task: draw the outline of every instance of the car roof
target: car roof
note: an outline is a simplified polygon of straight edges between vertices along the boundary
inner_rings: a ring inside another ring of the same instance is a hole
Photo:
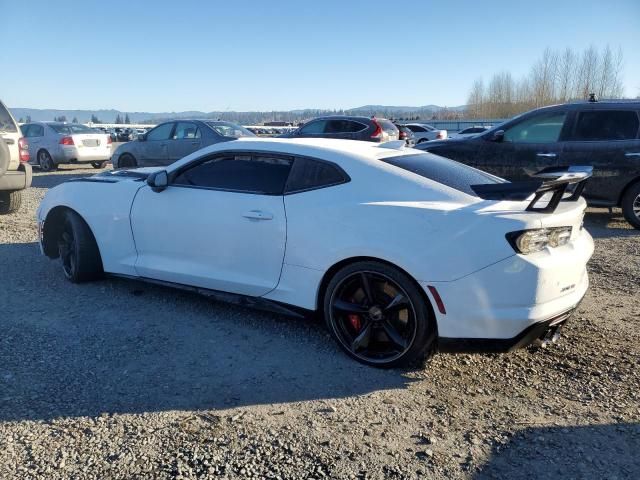
[[[314,118],[308,121],[319,120],[345,120],[366,121],[370,121],[374,118],[377,120],[388,120],[383,117],[374,117],[362,116],[340,115],[328,115],[326,116],[322,116]]]

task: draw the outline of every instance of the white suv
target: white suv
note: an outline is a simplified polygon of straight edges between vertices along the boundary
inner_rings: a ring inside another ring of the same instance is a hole
[[[27,142],[22,136],[20,128],[4,104],[0,100],[0,214],[7,214],[16,211],[21,203],[21,191],[31,186],[32,173],[31,166],[27,163],[30,159]]]

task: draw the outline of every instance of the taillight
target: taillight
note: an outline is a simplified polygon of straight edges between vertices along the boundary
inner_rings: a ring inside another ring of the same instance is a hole
[[[444,137],[443,132],[439,131],[436,136],[436,139],[443,139]]]
[[[67,136],[60,138],[59,144],[62,145],[72,146],[74,145],[74,141],[72,137],[68,136]]]
[[[19,158],[20,162],[25,163],[29,161],[30,159],[30,155],[28,150],[29,146],[27,141],[25,138],[21,138],[18,140],[19,154]]]
[[[406,139],[407,137],[407,133],[403,131],[399,131],[399,139]]]
[[[374,132],[371,136],[372,139],[382,139],[383,135],[383,132],[381,127],[379,123],[377,122],[375,118],[372,121],[376,128]]]
[[[107,144],[112,144],[112,139],[110,135],[108,136],[107,137]]]

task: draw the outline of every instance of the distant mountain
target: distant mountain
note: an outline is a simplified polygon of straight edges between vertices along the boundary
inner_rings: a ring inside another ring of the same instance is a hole
[[[94,116],[102,123],[114,123],[117,116],[123,118],[128,115],[132,123],[157,123],[165,120],[185,118],[212,118],[238,122],[244,124],[258,124],[268,121],[288,121],[296,123],[321,115],[333,114],[374,115],[398,118],[409,116],[427,119],[438,113],[445,110],[449,112],[461,112],[465,111],[466,106],[444,107],[436,105],[416,106],[400,106],[367,105],[355,108],[335,110],[319,109],[303,109],[287,111],[255,112],[216,111],[212,112],[193,111],[171,112],[125,112],[113,109],[85,110],[11,108],[13,115],[19,120],[26,121],[28,117],[33,121],[50,121],[57,117],[65,116],[68,122],[75,118],[81,123],[88,123]]]

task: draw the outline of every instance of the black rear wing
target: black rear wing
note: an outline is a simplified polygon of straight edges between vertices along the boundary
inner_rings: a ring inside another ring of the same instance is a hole
[[[551,213],[555,211],[561,201],[577,201],[583,192],[586,182],[592,175],[593,166],[573,166],[571,167],[553,167],[545,169],[533,175],[533,180],[488,184],[471,185],[471,189],[481,198],[485,200],[505,200],[522,201],[527,200],[533,194],[533,198],[525,210],[546,213]],[[545,204],[538,207],[538,203]],[[547,202],[545,199],[550,196]]]

